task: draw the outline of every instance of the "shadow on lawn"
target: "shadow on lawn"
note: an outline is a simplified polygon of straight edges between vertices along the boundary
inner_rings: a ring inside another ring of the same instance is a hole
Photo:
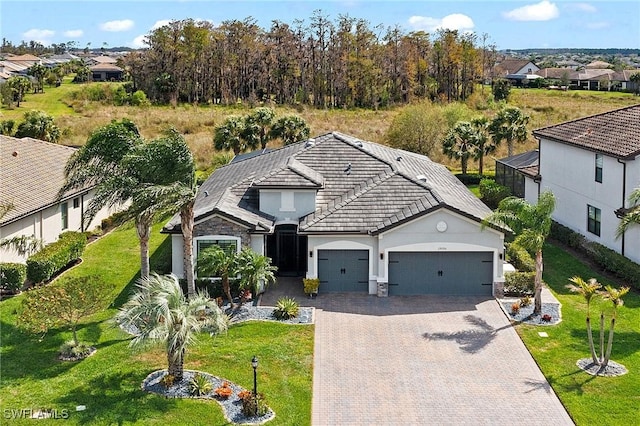
[[[61,404],[74,406],[82,405],[86,406],[86,411],[70,411],[70,418],[81,424],[95,423],[108,424],[120,424],[131,423],[173,409],[177,403],[171,399],[153,397],[141,390],[140,386],[145,376],[144,372],[118,372],[101,375],[92,379],[69,391],[55,401]]]
[[[617,358],[627,357],[640,351],[640,332],[630,331],[618,331],[614,329],[613,347],[612,348],[611,359],[615,360]],[[583,358],[589,358],[589,350],[588,339],[586,330],[574,329],[570,331],[572,336],[578,338],[584,338],[584,343],[583,350],[584,354]],[[593,331],[593,335],[597,350],[599,350],[599,326],[594,325]],[[610,322],[606,320],[605,327],[605,345],[607,344],[609,333]]]

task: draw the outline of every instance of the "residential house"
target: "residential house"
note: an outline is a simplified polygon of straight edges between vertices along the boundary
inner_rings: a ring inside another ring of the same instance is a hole
[[[491,296],[501,294],[503,282],[503,234],[502,230],[482,226],[482,220],[492,212],[444,167],[421,155],[360,140],[335,132],[280,148],[247,156],[218,169],[200,188],[195,203],[194,255],[215,244],[238,252],[243,246],[270,257],[280,274],[321,279],[320,292],[359,292],[384,295],[446,294]],[[162,230],[172,235],[172,271],[179,277],[183,276],[183,245],[179,218],[177,214]]]
[[[525,199],[531,203],[537,202],[538,194],[539,168],[539,155],[538,150],[534,150],[514,155],[514,156],[496,160],[495,179],[497,183],[508,188],[512,195]]]
[[[495,76],[504,78],[508,75],[529,75],[534,74],[541,69],[531,61],[524,59],[505,59],[495,66]]]
[[[115,65],[106,63],[90,66],[89,68],[91,72],[93,82],[94,81],[118,81],[122,80],[123,74],[123,69]]]
[[[89,64],[89,65],[106,64],[110,64],[114,65],[117,63],[117,59],[113,58],[109,56],[102,55],[100,56],[90,57],[86,59]]]
[[[78,231],[91,230],[100,224],[102,219],[109,216],[111,212],[107,208],[100,211],[90,223],[83,223],[82,216],[93,195],[93,190],[89,188],[67,193],[58,201],[57,194],[64,182],[64,168],[68,160],[76,149],[31,138],[20,139],[6,136],[0,136],[0,205],[13,207],[0,219],[0,240],[23,236],[33,236],[46,244],[56,241],[60,233],[67,231]],[[27,258],[9,249],[0,249],[0,262],[25,262]]]
[[[553,216],[554,220],[595,241],[608,247],[640,264],[640,226],[632,227],[620,238],[616,238],[616,232],[621,216],[628,207],[628,198],[632,191],[640,186],[640,112],[640,104],[535,130],[533,134],[539,141],[539,170],[535,180],[539,188],[525,184],[526,199],[535,198],[540,191],[550,190],[556,195],[557,203]]]

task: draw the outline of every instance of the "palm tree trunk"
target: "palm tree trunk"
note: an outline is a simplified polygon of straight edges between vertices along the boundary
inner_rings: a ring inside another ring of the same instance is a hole
[[[604,328],[604,321],[605,323],[604,317],[604,313],[601,313],[600,320],[600,364],[603,362],[604,358],[605,351],[604,346],[604,333],[605,335]]]
[[[596,353],[593,340],[592,329],[591,325],[590,318],[588,315],[586,319],[587,324],[587,328],[589,345],[593,362],[594,364],[598,365],[599,363]]]
[[[478,156],[479,173],[482,177],[483,174],[483,171],[484,155],[482,154],[480,154],[479,158]]]
[[[509,139],[506,140],[507,144],[508,152],[508,157],[511,157],[513,154],[513,141]]]
[[[147,278],[149,275],[150,266],[149,265],[149,246],[150,232],[151,228],[148,222],[145,218],[139,218],[136,222],[136,226],[137,234],[139,239],[140,247],[141,271],[141,278]]]
[[[461,160],[461,162],[462,174],[465,175],[467,174],[467,167],[468,159],[464,157]]]
[[[168,374],[173,376],[176,384],[181,381],[183,377],[184,369],[184,350],[180,350],[179,353],[174,355],[170,350],[167,354],[168,362]]]
[[[542,282],[543,263],[542,256],[542,250],[538,250],[536,253],[535,274],[534,287],[534,308],[533,315],[541,315],[542,300],[541,302]]]
[[[79,345],[78,337],[77,336],[76,323],[73,323],[72,326],[72,332],[74,345],[77,346]]]
[[[196,290],[195,285],[193,261],[193,239],[194,217],[193,208],[194,200],[192,200],[183,207],[180,212],[181,220],[181,225],[183,240],[183,261],[185,278],[187,283],[187,296],[189,299],[195,296]]]
[[[606,354],[604,360],[601,365],[601,367],[605,367],[607,366],[610,359],[614,334],[615,318],[611,318],[611,324],[609,334],[607,347]]]
[[[227,275],[224,275],[222,278],[223,290],[229,301],[230,305],[230,306],[233,310],[235,307],[231,296],[230,289],[229,280]]]

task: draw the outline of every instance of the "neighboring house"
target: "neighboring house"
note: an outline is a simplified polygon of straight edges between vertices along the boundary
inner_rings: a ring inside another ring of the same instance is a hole
[[[602,69],[613,68],[613,65],[607,62],[603,61],[594,61],[584,66],[587,69]]]
[[[536,203],[538,196],[539,166],[539,155],[538,150],[526,152],[498,160],[496,160],[495,177],[496,182],[510,189],[512,195],[525,199],[531,203]]]
[[[107,63],[99,64],[89,67],[91,72],[93,81],[118,81],[122,80],[123,74],[123,69],[115,65]]]
[[[494,76],[499,77],[506,78],[507,75],[531,75],[536,73],[536,72],[541,69],[532,62],[528,60],[514,59],[506,59],[497,64],[494,70]]]
[[[238,251],[245,246],[270,257],[281,275],[320,278],[320,292],[359,292],[384,295],[444,294],[489,296],[501,293],[503,282],[503,233],[491,227],[481,227],[481,220],[492,212],[445,168],[424,156],[360,140],[338,133],[329,133],[319,137],[241,159],[216,170],[200,188],[195,204],[194,255],[214,244]],[[172,271],[179,277],[183,276],[183,249],[179,215],[175,215],[162,231],[172,234]]]
[[[64,182],[64,167],[76,149],[31,138],[20,139],[6,136],[0,136],[0,204],[14,206],[0,220],[0,239],[5,239],[22,236],[32,236],[41,240],[46,244],[56,241],[61,232],[90,230],[98,226],[103,218],[108,217],[110,213],[107,209],[103,209],[90,224],[83,223],[82,216],[93,194],[91,190],[87,189],[68,193],[60,200],[55,199]],[[25,262],[26,258],[11,250],[0,248],[0,262]]]
[[[622,214],[628,206],[627,201],[632,191],[640,186],[640,121],[640,104],[535,130],[533,134],[539,141],[539,188],[530,190],[536,193],[549,189],[556,195],[557,203],[553,218],[558,222],[573,229],[581,234],[622,254],[640,264],[640,226],[632,227],[620,238],[616,239],[615,234]],[[535,195],[527,193],[525,198],[529,199]]]
[[[117,63],[117,59],[108,56],[102,55],[101,56],[91,57],[87,58],[87,62],[90,64],[111,64],[115,65]]]

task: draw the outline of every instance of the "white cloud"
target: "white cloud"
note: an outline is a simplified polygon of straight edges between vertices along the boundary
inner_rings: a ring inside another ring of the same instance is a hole
[[[450,14],[440,19],[431,17],[415,16],[410,17],[408,21],[410,26],[415,30],[421,30],[429,32],[444,29],[466,31],[474,29],[474,22],[469,16],[462,14]]]
[[[155,24],[151,27],[151,31],[162,27],[169,24],[172,21],[170,20],[159,20],[154,23]]]
[[[136,37],[135,37],[133,41],[129,43],[129,47],[137,49],[141,48],[145,48],[149,47],[147,43],[146,42],[146,35],[140,35]]]
[[[134,21],[129,19],[119,20],[105,22],[100,25],[100,29],[104,31],[113,32],[120,32],[130,30],[134,25]]]
[[[586,28],[592,30],[599,30],[608,28],[611,26],[609,22],[603,21],[599,21],[601,22],[594,22],[588,23],[586,24]]]
[[[597,8],[594,6],[590,4],[586,3],[571,3],[567,5],[567,8],[577,11],[589,13],[593,13],[597,12]]]
[[[83,36],[83,30],[68,30],[63,33],[65,37],[74,38],[78,38]]]
[[[50,44],[50,39],[55,35],[55,31],[51,30],[43,29],[31,29],[21,35],[27,40],[31,40],[36,41],[44,45]]]
[[[523,6],[503,13],[504,17],[509,20],[520,21],[546,21],[554,19],[559,16],[559,10],[555,3],[552,3],[547,0],[544,0],[539,3]]]

